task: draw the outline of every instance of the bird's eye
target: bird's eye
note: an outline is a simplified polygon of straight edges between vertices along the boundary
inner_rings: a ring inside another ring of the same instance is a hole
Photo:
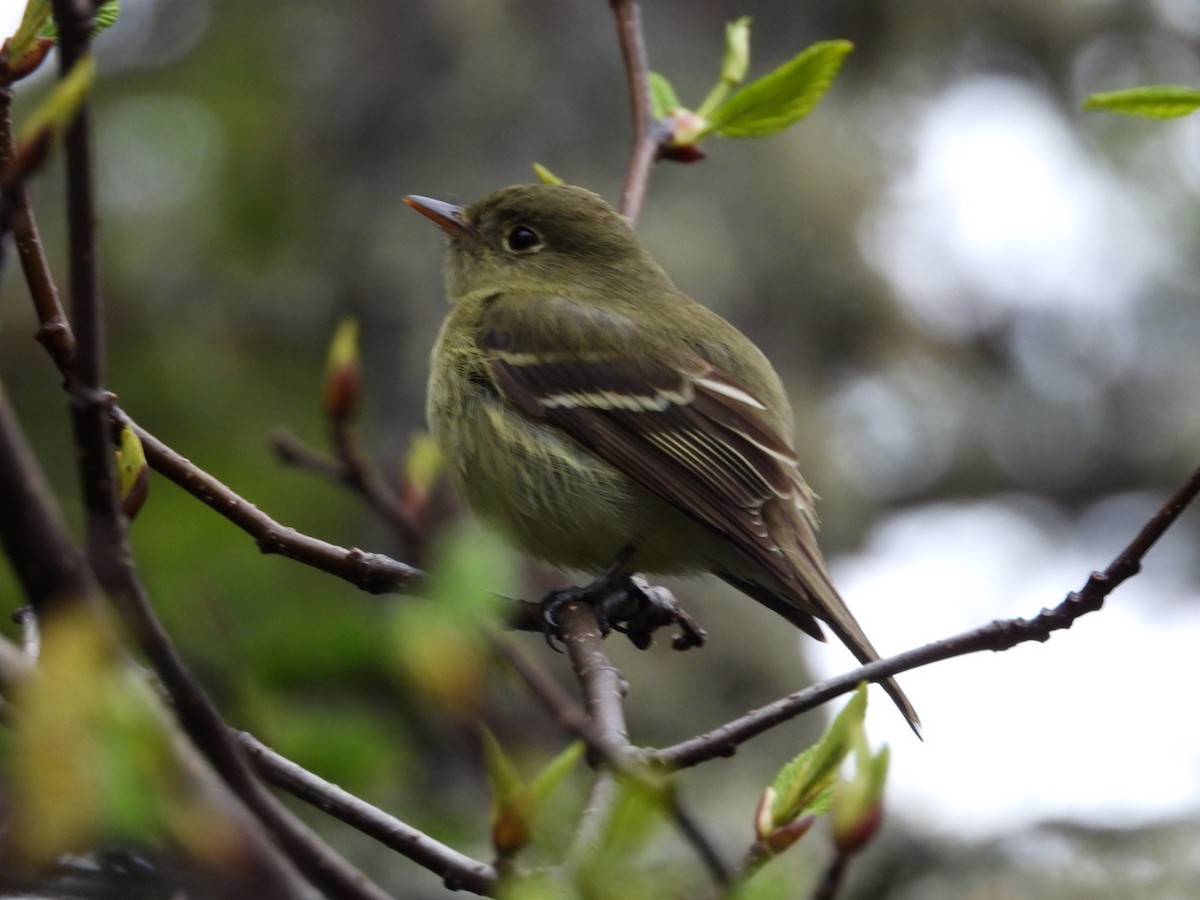
[[[518,253],[530,252],[541,248],[543,242],[537,232],[527,226],[519,225],[510,230],[505,239],[505,244],[508,250]]]

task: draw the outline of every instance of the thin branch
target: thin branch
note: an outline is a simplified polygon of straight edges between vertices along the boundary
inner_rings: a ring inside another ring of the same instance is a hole
[[[596,745],[603,750],[605,758],[620,760],[631,748],[624,712],[623,703],[627,686],[623,677],[611,662],[604,649],[604,639],[593,606],[582,602],[570,602],[562,609],[559,616],[563,642],[584,695],[584,707],[590,722]]]
[[[23,179],[30,173],[22,172],[20,177],[4,190],[4,209],[26,280],[29,284],[40,324],[36,338],[50,353],[57,367],[64,375],[70,371],[76,352],[74,335],[68,323],[52,278],[31,209],[29,195]],[[17,154],[12,119],[12,89],[6,84],[0,87],[0,171],[10,178]]]
[[[372,594],[398,592],[411,587],[424,576],[421,571],[384,555],[335,545],[303,534],[279,523],[122,414],[120,419],[135,432],[141,440],[149,465],[253,537],[262,553],[281,555],[337,576]]]
[[[730,872],[718,854],[713,843],[683,806],[673,785],[657,783],[648,777],[641,764],[645,758],[629,741],[623,706],[626,683],[605,652],[602,634],[594,608],[588,603],[570,602],[558,613],[562,639],[584,694],[584,704],[589,725],[577,732],[588,741],[594,765],[603,761],[622,778],[631,778],[648,787],[659,800],[680,832],[696,851],[718,885],[727,886],[730,882]],[[556,705],[563,714],[566,708],[560,701]]]
[[[1103,572],[1093,572],[1081,590],[1069,594],[1057,607],[1042,610],[1035,618],[1001,620],[875,662],[790,695],[699,736],[652,753],[652,758],[672,770],[692,766],[713,758],[732,755],[740,744],[775,726],[851,690],[862,681],[877,682],[886,677],[944,660],[986,650],[1001,652],[1027,641],[1047,641],[1053,632],[1069,628],[1079,617],[1101,609],[1107,596],[1122,583],[1139,572],[1146,553],[1178,519],[1183,510],[1200,494],[1200,467],[1162,505],[1128,545]]]
[[[812,895],[812,900],[834,900],[843,882],[850,858],[848,854],[836,852],[824,872],[820,883],[816,886]]]
[[[648,74],[649,70],[643,34],[639,0],[610,0],[615,19],[629,91],[633,122],[633,137],[620,204],[621,211],[633,225],[639,220],[647,189],[650,172],[658,155],[660,142],[656,136]]]
[[[338,419],[331,424],[331,437],[337,456],[330,458],[310,449],[297,438],[285,430],[279,430],[271,437],[271,446],[279,460],[287,464],[319,475],[350,488],[395,531],[410,558],[419,559],[423,551],[425,539],[421,525],[404,506],[398,493],[384,479],[357,443],[352,426],[348,421]]]
[[[447,888],[492,896],[498,887],[498,874],[493,867],[466,856],[310,772],[271,749],[246,732],[237,732],[236,737],[259,774],[267,781],[346,823],[440,876]]]

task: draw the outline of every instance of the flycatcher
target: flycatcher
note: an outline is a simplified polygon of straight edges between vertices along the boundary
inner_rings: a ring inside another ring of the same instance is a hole
[[[571,185],[529,185],[506,188],[464,208],[414,195],[404,201],[440,226],[450,238],[445,277],[451,308],[432,353],[427,414],[457,489],[477,514],[507,535],[524,553],[561,567],[601,573],[620,559],[615,575],[713,573],[819,640],[825,640],[818,620],[825,622],[863,664],[879,656],[833,586],[815,537],[814,495],[800,474],[792,441],[793,413],[779,377],[761,351],[734,326],[681,292],[643,246],[625,218],[595,194]],[[917,733],[918,715],[894,680],[881,683]]]

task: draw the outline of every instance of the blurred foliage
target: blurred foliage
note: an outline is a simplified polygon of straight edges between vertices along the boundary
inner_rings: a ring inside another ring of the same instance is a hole
[[[1166,491],[1200,446],[1196,230],[1200,173],[1196,117],[1167,125],[1080,114],[1084,95],[1141,83],[1200,83],[1200,18],[1188,4],[1001,0],[746,0],[735,5],[662,0],[643,10],[651,62],[687,97],[707,89],[728,20],[753,16],[755,59],[779,60],[816,41],[845,38],[856,47],[827,98],[803,126],[759,142],[716,142],[703,166],[658,168],[641,228],[648,245],[681,286],[752,334],[790,384],[807,478],[826,497],[822,543],[830,557],[855,546],[867,527],[892,510],[947,500],[1027,491],[1070,511],[1126,489]],[[565,179],[616,197],[630,135],[626,94],[608,4],[426,0],[257,4],[226,0],[131,0],[98,42],[96,101],[103,277],[110,319],[110,384],[136,421],[286,524],[334,542],[388,553],[395,541],[347,491],[273,462],[265,441],[280,423],[320,447],[324,352],[337,321],[350,313],[361,323],[364,438],[388,475],[397,475],[422,415],[427,353],[443,311],[437,240],[399,202],[410,191],[464,201],[529,178],[535,159]],[[168,627],[235,727],[247,728],[302,764],[471,854],[488,855],[484,757],[474,728],[436,714],[396,666],[396,599],[369,597],[332,578],[258,551],[246,536],[155,476],[132,533],[140,572]],[[1077,151],[1077,163],[1134,199],[1152,227],[1131,225],[1120,246],[1153,251],[1113,305],[1070,307],[1010,263],[996,288],[948,253],[917,274],[961,303],[932,316],[883,260],[890,242],[929,223],[891,214],[911,199],[917,136],[957,88],[1018,85]],[[706,583],[676,586],[714,638],[699,654],[611,647],[630,684],[630,729],[647,744],[683,738],[808,681],[793,638],[764,610]],[[45,352],[30,339],[36,323],[10,253],[0,286],[0,377],[73,522],[79,517],[65,400]],[[854,896],[964,896],[1024,871],[1033,896],[1067,896],[1063,861],[994,848],[977,878],[890,819]],[[737,756],[682,775],[681,788],[724,846],[743,847],[752,839],[753,802],[775,771],[818,733],[810,718],[767,734]],[[533,703],[490,668],[484,716],[509,754],[546,759],[563,740]],[[401,897],[438,896],[438,879],[307,810],[304,815]],[[62,280],[62,181],[53,164],[34,189],[45,241]],[[642,851],[671,872],[695,868],[668,828]],[[1068,859],[1085,873],[1108,868],[1106,844],[1072,836]],[[45,72],[18,88],[18,126],[51,87]],[[21,603],[15,582],[0,563],[0,599],[7,610]],[[813,859],[795,851],[794,871],[807,878]]]

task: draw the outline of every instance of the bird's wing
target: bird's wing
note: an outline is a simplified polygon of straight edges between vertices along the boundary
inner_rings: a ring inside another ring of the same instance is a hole
[[[640,327],[625,317],[574,304],[562,298],[506,295],[495,298],[483,313],[478,340],[498,389],[526,415],[552,424],[652,492],[726,538],[781,583],[792,587],[795,599],[812,598],[816,609],[776,609],[811,634],[822,635],[807,612],[820,610],[821,588],[801,582],[795,565],[781,551],[763,516],[766,503],[795,506],[800,512],[809,547],[797,548],[811,557],[812,578],[827,580],[812,534],[811,494],[799,476],[796,457],[789,445],[767,422],[765,405],[744,386],[691,349],[669,348],[639,332],[637,345],[647,349],[635,356],[629,352],[631,334]],[[554,319],[554,328],[544,327],[547,317]]]
[[[800,476],[795,452],[770,423],[764,403],[736,379],[712,364],[699,351],[654,340],[627,317],[574,303],[561,297],[524,294],[493,297],[481,316],[478,341],[496,386],[524,414],[554,425],[639,484],[725,538],[773,578],[777,587],[733,570],[713,571],[820,641],[825,638],[813,614],[825,621],[863,664],[880,657],[831,582],[816,542],[812,494]],[[894,678],[881,683],[918,735],[919,717]]]

